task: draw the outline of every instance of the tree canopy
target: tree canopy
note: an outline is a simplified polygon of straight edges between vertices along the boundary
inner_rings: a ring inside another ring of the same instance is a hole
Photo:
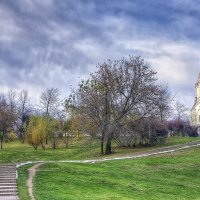
[[[118,134],[120,129],[126,125],[127,121],[131,119],[132,122],[138,121],[145,117],[155,116],[154,117],[159,119],[158,112],[161,106],[158,103],[162,92],[166,92],[157,82],[156,73],[152,68],[150,64],[140,57],[131,56],[127,59],[125,59],[105,62],[97,66],[97,72],[93,73],[88,80],[83,80],[80,84],[79,89],[72,94],[70,98],[66,102],[66,108],[72,108],[80,115],[85,116],[99,129],[95,132],[101,136],[101,153],[111,154],[111,146],[113,138]],[[104,143],[106,144],[104,153]]]

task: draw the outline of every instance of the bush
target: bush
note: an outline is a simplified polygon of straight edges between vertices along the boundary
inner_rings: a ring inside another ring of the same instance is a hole
[[[17,139],[17,136],[15,132],[12,131],[8,133],[7,136],[8,141],[13,141]]]
[[[190,126],[188,126],[185,128],[188,136],[191,137],[198,137],[197,128]]]
[[[151,135],[150,138],[149,142],[151,145],[162,144],[166,142],[166,139],[168,134],[167,130],[163,129],[161,130],[156,130],[156,133]]]

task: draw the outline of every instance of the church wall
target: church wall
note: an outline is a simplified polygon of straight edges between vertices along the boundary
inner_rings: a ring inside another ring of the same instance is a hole
[[[198,84],[196,88],[196,97],[199,98],[200,96],[200,85]]]
[[[200,128],[200,74],[199,74],[196,85],[195,86],[195,104],[192,109],[191,112],[191,117],[190,115],[191,121],[191,125],[195,126],[199,126]]]
[[[197,105],[196,111],[197,111],[196,124],[199,125],[200,125],[200,105]]]

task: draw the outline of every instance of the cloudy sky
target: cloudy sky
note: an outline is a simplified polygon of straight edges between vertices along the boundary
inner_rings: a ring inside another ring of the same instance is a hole
[[[68,95],[71,87],[76,87],[77,83],[83,78],[87,77],[90,72],[94,71],[97,64],[110,59],[118,59],[132,55],[140,55],[150,62],[157,71],[159,80],[168,83],[170,90],[184,103],[190,108],[194,100],[194,87],[200,68],[200,1],[196,0],[170,0],[166,1],[158,0],[0,0],[0,92],[6,92],[11,88],[17,90],[25,89],[28,90],[33,102],[37,102],[40,92],[46,88],[55,87],[59,88],[62,92],[63,97]]]

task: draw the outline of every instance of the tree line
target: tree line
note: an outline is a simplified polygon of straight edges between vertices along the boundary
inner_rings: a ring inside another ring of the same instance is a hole
[[[40,143],[44,147],[43,143],[43,139],[45,139],[45,143],[47,144],[50,137],[50,132],[56,127],[55,123],[58,123],[59,119],[57,116],[61,116],[61,112],[55,107],[60,105],[59,98],[59,89],[51,88],[41,92],[40,99],[40,106],[38,111],[33,105],[31,105],[29,96],[28,95],[28,91],[24,90],[18,93],[12,90],[11,90],[6,94],[0,94],[0,128],[1,150],[3,146],[3,141],[4,141],[10,138],[16,137],[21,140],[22,144],[26,139],[35,149]],[[58,113],[56,117],[56,112],[60,112]]]
[[[168,118],[172,109],[172,102],[173,98],[166,85],[160,84],[157,79],[157,74],[150,64],[140,57],[131,55],[128,59],[124,59],[106,62],[98,65],[95,73],[90,74],[90,78],[81,81],[77,90],[72,91],[70,96],[62,103],[59,90],[55,88],[49,88],[41,92],[40,97],[40,112],[36,112],[34,107],[30,102],[28,92],[24,90],[18,93],[18,94],[11,89],[6,95],[0,94],[0,129],[1,149],[4,141],[10,137],[16,135],[24,144],[25,140],[29,143],[36,149],[40,146],[44,149],[50,143],[52,148],[56,148],[58,140],[61,138],[67,149],[69,142],[69,138],[72,137],[79,139],[83,136],[90,136],[96,139],[100,140],[101,155],[112,153],[112,144],[115,143],[119,146],[132,147],[139,145],[153,145],[159,143],[164,142],[169,133],[174,134],[180,130],[174,128],[174,123],[168,123]],[[177,123],[183,122],[182,118],[186,111],[186,109],[183,104],[177,103],[176,107],[177,115]]]

